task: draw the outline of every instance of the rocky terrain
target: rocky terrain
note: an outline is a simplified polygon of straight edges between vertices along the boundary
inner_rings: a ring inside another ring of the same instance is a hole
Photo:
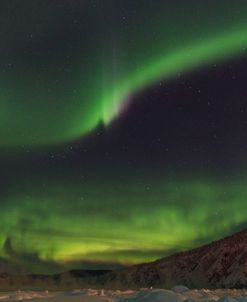
[[[202,247],[163,258],[151,263],[136,265],[119,271],[115,271],[107,274],[102,277],[105,286],[111,286],[123,288],[136,288],[145,287],[170,288],[176,284],[183,284],[191,288],[242,288],[247,287],[247,230],[245,230]]]

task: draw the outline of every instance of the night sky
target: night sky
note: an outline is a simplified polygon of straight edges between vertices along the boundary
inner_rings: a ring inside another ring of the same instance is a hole
[[[154,260],[178,251],[190,249],[247,227],[247,0],[177,0],[2,0],[0,4],[0,254],[0,271],[15,272],[53,273],[73,268],[108,269]]]

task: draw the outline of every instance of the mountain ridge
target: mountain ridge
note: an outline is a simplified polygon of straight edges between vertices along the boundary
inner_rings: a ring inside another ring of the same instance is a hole
[[[182,284],[192,288],[200,288],[204,287],[209,288],[238,288],[247,287],[247,229],[243,230],[224,238],[194,249],[177,253],[164,258],[159,259],[149,263],[139,264],[116,271],[111,272],[103,277],[105,284],[123,285],[127,287],[153,287],[170,288],[178,284]]]

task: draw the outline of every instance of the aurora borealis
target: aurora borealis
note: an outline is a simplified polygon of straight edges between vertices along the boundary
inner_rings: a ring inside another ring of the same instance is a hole
[[[88,0],[84,1],[66,0],[7,0],[1,2],[0,18],[1,22],[0,31],[2,45],[0,49],[0,180],[0,266],[2,270],[50,273],[71,268],[115,268],[123,265],[149,261],[217,239],[246,226],[247,175],[246,171],[247,91],[246,83],[247,65],[247,6],[246,1],[172,1]]]
[[[3,69],[1,91],[1,129],[2,145],[14,145],[26,144],[31,145],[54,144],[69,141],[82,136],[102,122],[107,124],[121,111],[121,107],[133,94],[161,79],[171,78],[178,73],[194,69],[203,65],[220,61],[239,54],[244,54],[247,43],[246,5],[218,3],[209,0],[207,4],[194,1],[182,1],[178,4],[173,4],[172,1],[158,2],[152,5],[146,1],[141,5],[128,1],[117,4],[112,1],[92,3],[68,2],[59,5],[56,1],[48,4],[44,1],[25,6],[15,2],[3,5],[2,16],[3,24],[2,35],[5,42],[2,51]],[[12,14],[12,18],[7,19],[7,14]],[[11,119],[14,114],[15,120]]]

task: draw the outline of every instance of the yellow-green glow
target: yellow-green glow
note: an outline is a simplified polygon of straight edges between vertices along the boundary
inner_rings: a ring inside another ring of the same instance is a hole
[[[215,181],[190,181],[171,183],[159,180],[151,184],[149,192],[145,188],[127,183],[123,184],[124,194],[119,195],[113,188],[98,184],[96,193],[91,187],[79,187],[71,186],[65,190],[50,190],[49,197],[36,195],[35,190],[27,199],[22,195],[10,196],[5,211],[1,213],[1,236],[2,248],[1,255],[8,258],[14,256],[8,254],[5,247],[7,238],[11,238],[12,247],[15,251],[17,260],[22,262],[22,258],[18,259],[18,255],[27,255],[34,253],[41,263],[48,261],[62,265],[72,265],[78,262],[103,262],[129,264],[150,261],[178,250],[182,250],[197,246],[210,240],[219,238],[236,226],[245,222],[246,218],[245,212],[247,192],[245,182],[229,183],[225,184]],[[81,195],[85,196],[84,200],[79,199]]]

